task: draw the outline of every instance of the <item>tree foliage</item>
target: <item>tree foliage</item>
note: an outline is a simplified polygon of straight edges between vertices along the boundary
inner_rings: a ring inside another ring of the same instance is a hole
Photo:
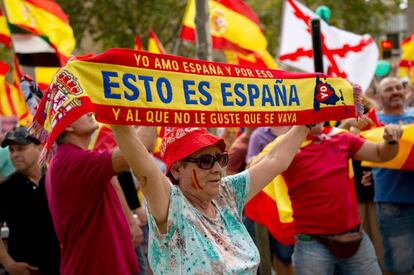
[[[56,0],[68,15],[79,45],[88,34],[101,45],[102,50],[113,47],[123,47],[132,48],[134,44],[134,36],[139,35],[146,43],[148,36],[148,32],[150,29],[156,32],[161,39],[163,44],[169,48],[173,47],[178,36],[180,26],[186,3],[186,0],[165,0],[161,1],[143,0],[96,0],[92,1],[78,0]]]
[[[147,40],[149,28],[154,30],[168,51],[172,52],[178,38],[180,27],[187,0],[164,0],[160,1],[140,0],[56,0],[69,16],[78,44],[89,34],[100,46],[102,50],[112,47],[132,47],[134,43],[134,35],[139,34],[143,40],[144,46]],[[380,34],[382,24],[392,14],[398,11],[399,0],[386,1],[378,0],[349,0],[345,1],[329,0],[302,0],[304,4],[314,10],[320,5],[326,5],[331,9],[332,13],[330,24],[355,33],[369,33],[374,36]],[[256,12],[261,22],[261,26],[268,40],[268,49],[275,56],[278,43],[283,2],[282,0],[245,0]]]
[[[400,1],[398,0],[385,1],[381,0],[349,0],[345,1],[327,0],[304,0],[305,5],[315,10],[320,5],[325,5],[331,9],[332,15],[329,24],[333,25],[342,29],[360,34],[368,33],[375,37],[381,34],[381,28],[391,15],[399,11],[398,5]]]
[[[245,2],[251,6],[258,16],[261,23],[261,27],[265,34],[267,38],[268,42],[268,48],[270,52],[273,56],[276,56],[276,49],[279,41],[280,25],[282,18],[282,12],[283,0],[246,0]]]

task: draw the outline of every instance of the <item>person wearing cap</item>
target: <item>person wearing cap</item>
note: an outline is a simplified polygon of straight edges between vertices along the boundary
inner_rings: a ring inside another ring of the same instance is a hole
[[[6,222],[10,230],[8,241],[8,252],[0,237],[0,263],[9,274],[48,274],[52,275],[59,274],[60,260],[60,246],[53,225],[46,197],[44,169],[38,165],[41,148],[40,141],[30,135],[25,127],[18,127],[6,134],[5,138],[1,144],[3,148],[9,145],[10,158],[16,168],[16,172],[9,176],[0,187],[0,222]]]
[[[150,231],[149,262],[154,274],[255,274],[259,263],[259,253],[242,222],[242,213],[245,203],[257,193],[277,175],[287,168],[309,131],[307,126],[294,126],[280,142],[273,147],[270,153],[254,166],[240,173],[223,178],[224,167],[229,163],[223,139],[211,134],[204,128],[174,128],[164,136],[161,148],[161,154],[167,166],[167,176],[163,174],[149,155],[145,147],[136,136],[132,128],[124,126],[111,126],[119,147],[127,160],[135,176],[140,180],[149,211],[148,219]]]

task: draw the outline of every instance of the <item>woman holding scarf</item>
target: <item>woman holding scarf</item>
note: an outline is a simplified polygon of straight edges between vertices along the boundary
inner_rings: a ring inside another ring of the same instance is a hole
[[[161,148],[161,154],[167,166],[166,176],[161,172],[131,127],[123,126],[113,126],[113,132],[120,148],[135,175],[142,184],[142,190],[147,202],[149,217],[150,238],[148,255],[151,268],[155,274],[255,274],[259,263],[259,253],[242,222],[242,212],[245,204],[250,199],[277,175],[287,169],[309,131],[310,126],[295,126],[257,164],[242,172],[228,177],[223,177],[224,167],[229,163],[223,139],[211,134],[204,128],[174,128],[164,136]],[[141,127],[148,135],[155,134],[155,130]]]

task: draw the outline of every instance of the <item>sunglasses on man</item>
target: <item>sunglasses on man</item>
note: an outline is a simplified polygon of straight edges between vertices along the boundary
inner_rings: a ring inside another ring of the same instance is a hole
[[[202,169],[206,170],[211,169],[214,165],[216,161],[218,162],[219,166],[223,168],[227,166],[229,159],[228,153],[227,152],[223,152],[223,153],[216,154],[215,156],[210,154],[205,154],[201,155],[196,158],[188,157],[183,160],[185,161],[195,163],[196,163],[199,168]]]

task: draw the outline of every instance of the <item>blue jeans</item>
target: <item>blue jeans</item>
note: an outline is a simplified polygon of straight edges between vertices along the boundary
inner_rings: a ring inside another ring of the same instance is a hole
[[[256,245],[257,245],[256,238],[255,222],[243,214],[242,219],[243,223],[245,226],[249,234]]]
[[[384,250],[384,260],[385,270],[397,274],[406,274],[412,272],[414,275],[414,204],[409,204],[377,203],[377,217],[380,230],[382,235]]]
[[[136,247],[135,248],[135,252],[138,262],[140,269],[139,273],[135,274],[138,275],[144,275],[149,274],[147,260],[148,240],[148,226],[147,224],[141,227],[143,231],[144,236],[144,240],[142,244]]]
[[[269,243],[272,256],[273,255],[277,257],[282,263],[287,264],[291,264],[292,262],[292,255],[294,251],[294,245],[284,245],[282,244],[277,240],[269,233]]]
[[[330,275],[334,274],[343,275],[377,275],[382,274],[373,246],[368,236],[364,233],[360,246],[356,254],[347,259],[339,259],[332,255],[327,248],[316,240],[304,241],[296,239],[295,249],[293,255],[293,264],[296,275]]]

